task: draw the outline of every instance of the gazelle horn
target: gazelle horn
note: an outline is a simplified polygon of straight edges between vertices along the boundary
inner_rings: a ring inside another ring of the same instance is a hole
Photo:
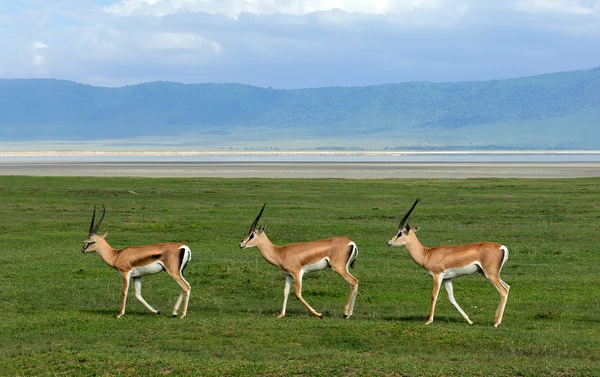
[[[399,230],[403,228],[406,221],[417,204],[421,199],[419,198],[418,197],[410,209],[404,216],[400,222],[399,226]]]
[[[90,226],[89,230],[89,234],[87,235],[92,236],[94,234],[93,227],[94,227],[95,215],[96,211],[96,207],[95,205],[93,215]]]
[[[260,218],[261,217],[263,212],[266,205],[266,203],[265,203],[262,208],[258,215],[253,222],[249,230],[251,232],[256,229],[256,227]]]
[[[96,207],[94,207],[94,213],[92,218],[92,222],[90,226],[90,232],[89,234],[90,236],[97,233],[104,218],[105,214],[105,207],[103,204],[103,213],[100,219],[96,225],[94,227],[94,222],[96,210]]]

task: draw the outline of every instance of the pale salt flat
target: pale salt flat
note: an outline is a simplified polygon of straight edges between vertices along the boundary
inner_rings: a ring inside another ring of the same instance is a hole
[[[490,177],[563,178],[588,177],[600,177],[600,151],[237,151],[233,152],[215,151],[108,151],[68,151],[0,152],[0,175],[61,176],[186,177],[255,178],[338,178],[361,179],[396,178],[467,178]]]
[[[87,176],[110,177],[204,177],[237,178],[337,178],[360,179],[399,178],[481,178],[485,177],[546,178],[600,177],[600,163],[455,163],[399,163],[379,162],[375,163],[365,162],[246,162],[222,163],[214,162],[20,162],[0,162],[0,176],[13,175],[42,176]]]

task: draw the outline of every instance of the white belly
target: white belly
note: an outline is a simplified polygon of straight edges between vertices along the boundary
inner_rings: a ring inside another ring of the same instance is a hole
[[[302,269],[303,273],[307,273],[324,269],[329,266],[329,258],[325,258],[320,261],[316,263],[308,265],[303,266]]]
[[[445,271],[444,272],[444,278],[447,279],[461,276],[473,274],[479,271],[480,268],[478,263],[476,262],[469,265],[462,267],[456,268],[452,268]]]
[[[157,261],[150,264],[133,268],[131,273],[131,277],[137,277],[154,274],[158,273],[164,270],[164,266],[161,261]]]

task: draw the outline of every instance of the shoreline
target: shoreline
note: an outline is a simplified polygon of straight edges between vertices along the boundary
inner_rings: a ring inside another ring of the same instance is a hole
[[[240,162],[190,162],[146,162],[142,161],[132,162],[22,162],[0,162],[0,176],[104,177],[178,178],[295,178],[376,179],[405,178],[438,179],[497,178],[581,178],[600,177],[600,162],[428,162]]]
[[[48,150],[44,151],[0,151],[0,157],[214,157],[222,156],[227,157],[266,156],[289,156],[334,157],[338,156],[365,157],[425,156],[446,155],[566,155],[600,155],[600,150],[450,150],[420,151],[408,150],[404,151],[342,150],[338,151],[330,150],[261,150],[227,151],[208,150],[204,151],[178,151],[174,150],[156,151],[68,151],[59,151]]]

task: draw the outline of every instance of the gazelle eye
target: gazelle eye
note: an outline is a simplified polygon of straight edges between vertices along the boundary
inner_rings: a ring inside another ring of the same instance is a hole
[[[254,238],[254,233],[251,233],[248,238],[248,240],[252,240],[250,239]]]

